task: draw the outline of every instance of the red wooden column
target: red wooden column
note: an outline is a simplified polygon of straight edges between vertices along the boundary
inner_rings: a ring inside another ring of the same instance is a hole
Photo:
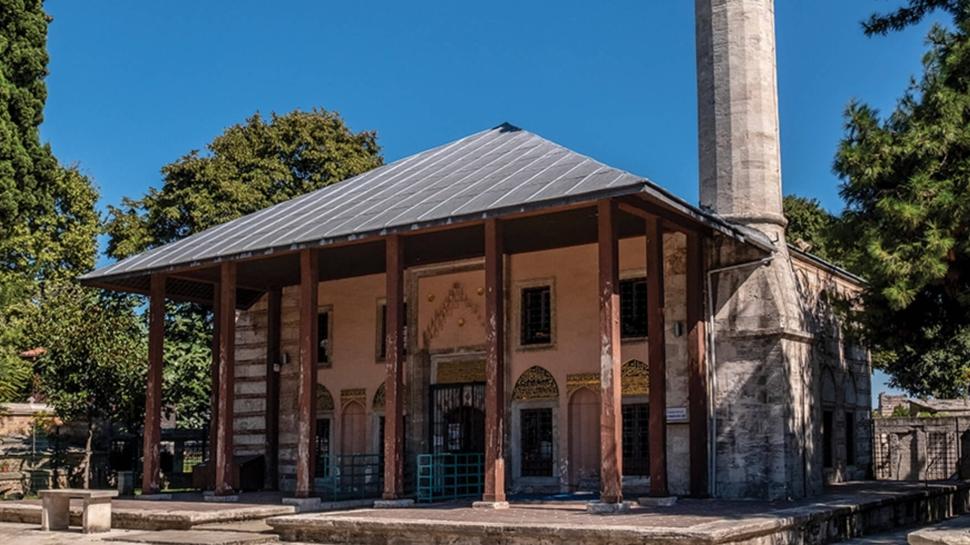
[[[618,262],[618,245],[616,229],[616,204],[609,199],[598,202],[599,303],[600,311],[600,379],[601,389],[600,396],[601,412],[600,425],[601,467],[601,502],[606,503],[622,503],[622,451],[620,329],[620,308]]]
[[[652,216],[646,220],[646,246],[648,340],[649,394],[649,417],[650,495],[662,497],[668,495],[666,458],[666,375],[664,302],[664,271],[663,230],[660,217]]]
[[[147,380],[146,405],[143,440],[143,469],[142,490],[145,495],[158,493],[160,489],[160,438],[163,352],[164,344],[165,296],[166,277],[160,274],[152,274],[150,282],[149,320],[149,366]]]
[[[483,501],[500,505],[506,502],[505,487],[505,389],[505,374],[504,339],[505,335],[504,310],[504,249],[501,223],[495,218],[485,221],[485,281],[486,349],[485,371],[486,375],[485,407],[485,476]]]
[[[218,444],[217,430],[219,397],[220,339],[220,293],[219,284],[215,283],[213,287],[213,301],[212,305],[213,321],[213,326],[211,344],[211,354],[210,377],[211,381],[210,394],[209,445],[209,458],[207,468],[207,484],[213,491],[215,487],[215,455]]]
[[[708,495],[708,379],[705,353],[706,345],[704,311],[704,282],[703,239],[699,233],[691,231],[687,233],[687,261],[686,266],[687,276],[686,315],[688,344],[689,402],[690,472],[690,488],[692,496],[703,497]]]
[[[233,493],[233,437],[235,352],[234,348],[235,334],[236,284],[236,266],[234,262],[222,262],[220,268],[218,319],[219,360],[218,371],[218,410],[216,422],[215,469],[215,495],[229,495]]]
[[[277,490],[279,485],[278,474],[280,380],[279,365],[281,361],[281,309],[282,291],[278,286],[267,291],[267,339],[266,364],[266,487],[271,490]]]
[[[404,376],[404,244],[399,235],[390,235],[385,239],[386,249],[386,326],[385,341],[386,345],[385,412],[385,437],[384,500],[395,500],[403,498],[404,492],[403,472],[404,458],[403,380]]]
[[[297,432],[296,486],[295,495],[299,498],[309,497],[313,492],[313,485],[315,466],[315,404],[316,374],[319,344],[317,326],[319,270],[318,254],[315,250],[303,249],[300,255],[299,316],[299,366]]]

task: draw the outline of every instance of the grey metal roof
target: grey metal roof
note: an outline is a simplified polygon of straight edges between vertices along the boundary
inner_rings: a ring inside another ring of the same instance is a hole
[[[762,234],[733,224],[690,205],[642,177],[606,165],[507,123],[402,159],[334,184],[120,261],[82,276],[81,280],[127,276],[297,248],[354,239],[513,212],[625,194],[645,193],[709,226],[767,249],[773,246]]]

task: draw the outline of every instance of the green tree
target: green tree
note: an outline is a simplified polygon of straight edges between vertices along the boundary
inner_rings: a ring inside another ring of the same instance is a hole
[[[374,132],[352,132],[337,114],[319,108],[309,112],[295,111],[285,115],[272,114],[268,123],[257,113],[242,124],[232,126],[208,145],[205,154],[195,150],[162,168],[163,182],[161,189],[152,188],[142,199],[126,199],[120,207],[110,207],[107,228],[109,236],[108,253],[115,258],[122,258],[178,239],[345,179],[379,166],[382,162]]]
[[[73,277],[90,269],[94,265],[100,221],[95,206],[98,195],[91,181],[75,167],[65,168],[58,164],[49,146],[41,143],[39,133],[47,93],[44,79],[47,74],[46,34],[49,21],[40,0],[0,0],[0,401],[22,397],[30,376],[29,365],[18,356],[26,347],[16,320],[17,306],[39,294],[45,283]]]
[[[846,109],[846,132],[836,157],[835,170],[842,178],[841,195],[848,205],[842,217],[858,251],[853,268],[863,273],[869,282],[863,298],[866,310],[858,316],[873,349],[873,363],[890,373],[893,384],[915,394],[948,397],[970,394],[970,40],[967,2],[963,0],[936,1],[910,0],[907,6],[888,14],[876,14],[863,25],[868,34],[882,34],[912,25],[936,8],[953,14],[954,26],[950,29],[937,25],[930,31],[923,77],[913,82],[890,115],[884,119],[870,106],[855,102]]]
[[[844,252],[839,235],[840,219],[823,208],[817,199],[790,195],[786,195],[783,200],[784,213],[788,221],[786,229],[786,237],[788,242],[805,251],[837,264],[841,264]]]
[[[37,359],[36,370],[40,377],[41,394],[64,421],[83,420],[87,426],[84,468],[84,487],[89,487],[95,421],[102,419],[130,425],[139,420],[142,413],[147,352],[143,322],[134,311],[129,298],[114,296],[78,286],[74,282],[51,283],[40,298],[26,308],[22,320],[25,338],[47,350]]]
[[[110,207],[107,225],[109,255],[119,259],[175,240],[364,172],[383,164],[374,132],[351,132],[338,114],[319,109],[306,112],[296,111],[283,115],[273,114],[268,121],[258,114],[228,129],[209,144],[204,153],[197,150],[162,168],[162,185],[138,199],[125,199],[118,207]],[[178,415],[180,425],[202,426],[209,418],[211,316],[202,306],[191,304],[169,306],[166,334],[165,404]]]

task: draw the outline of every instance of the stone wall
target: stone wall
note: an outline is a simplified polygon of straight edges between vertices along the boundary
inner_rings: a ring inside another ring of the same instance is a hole
[[[266,298],[265,296],[247,311],[238,313],[236,323],[235,353],[234,428],[234,450],[236,455],[261,455],[266,453],[266,357],[267,327]]]
[[[806,496],[820,492],[822,484],[867,478],[871,468],[870,407],[871,371],[867,351],[849,338],[836,309],[838,303],[850,301],[860,288],[856,280],[801,253],[779,253],[766,265],[754,265],[718,274],[714,286],[716,324],[714,405],[715,419],[715,493],[721,497],[756,497],[775,499]],[[718,248],[716,267],[757,261],[759,254],[725,240]],[[822,436],[824,418],[832,418],[831,439]],[[831,444],[831,464],[827,466],[823,448]],[[845,430],[851,418],[852,431]],[[845,443],[851,438],[854,448]]]
[[[881,417],[873,419],[873,438],[874,454],[873,471],[875,479],[914,481],[970,478],[970,417],[943,416],[915,417]]]

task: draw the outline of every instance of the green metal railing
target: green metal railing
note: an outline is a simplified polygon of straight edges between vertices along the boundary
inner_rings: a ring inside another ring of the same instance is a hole
[[[434,454],[419,454],[417,461],[417,502],[434,502],[476,497],[480,497],[483,491],[484,461],[484,453],[438,453]]]
[[[317,462],[317,490],[321,498],[325,501],[338,501],[354,499],[380,498],[383,490],[383,456],[378,454],[355,454],[353,455],[333,455],[321,456]]]

